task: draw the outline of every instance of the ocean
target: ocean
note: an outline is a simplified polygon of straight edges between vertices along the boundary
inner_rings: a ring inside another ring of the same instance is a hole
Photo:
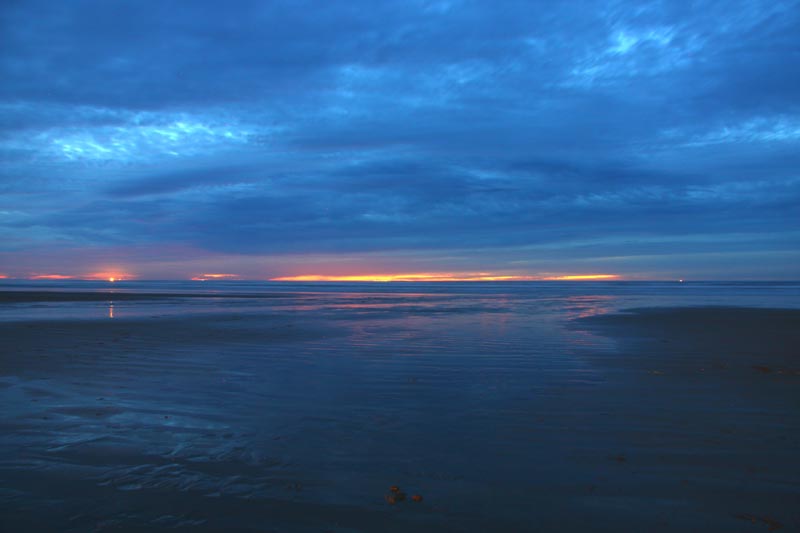
[[[107,295],[107,299],[88,302],[27,302],[0,307],[0,320],[18,320],[24,317],[116,318],[148,316],[155,312],[165,314],[215,313],[224,310],[247,312],[355,311],[384,314],[394,311],[413,313],[416,308],[441,313],[460,307],[469,307],[471,314],[489,313],[512,316],[543,315],[565,318],[612,312],[628,308],[644,307],[701,306],[705,305],[795,308],[800,307],[800,282],[557,282],[522,282],[346,283],[323,282],[309,283],[245,281],[121,281],[112,283],[104,281],[42,280],[0,280],[0,291],[16,291],[93,292]],[[173,294],[175,298],[151,300],[114,301],[114,294]],[[194,298],[182,300],[181,295],[210,295],[213,299]],[[243,299],[235,296],[264,297]]]
[[[0,282],[0,402],[0,515],[7,530],[112,531],[174,530],[243,531],[671,531],[675,530],[746,531],[753,525],[735,515],[750,502],[756,519],[782,513],[793,521],[790,500],[797,497],[796,466],[785,468],[800,441],[797,384],[788,373],[739,392],[723,371],[709,379],[704,349],[673,342],[669,332],[637,346],[584,324],[586,318],[638,308],[734,307],[800,309],[800,283],[704,282],[320,283],[250,282],[29,282]],[[753,381],[751,365],[731,360],[730,369]],[[663,359],[673,354],[681,360],[698,359],[691,371]],[[770,450],[766,458],[754,446]]]

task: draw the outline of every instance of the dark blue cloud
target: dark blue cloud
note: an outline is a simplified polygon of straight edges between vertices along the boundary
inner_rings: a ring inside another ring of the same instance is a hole
[[[360,2],[238,2],[233,7],[211,2],[4,2],[0,12],[0,153],[0,273],[34,267],[43,249],[62,249],[76,271],[84,267],[76,250],[143,250],[127,262],[158,265],[141,270],[159,276],[157,249],[189,246],[197,257],[218,257],[252,275],[280,274],[292,269],[292,258],[309,255],[392,258],[408,266],[519,271],[603,269],[660,276],[749,277],[798,277],[800,207],[800,2],[711,1],[593,2],[366,1]],[[278,265],[256,273],[250,265],[257,258],[281,258]],[[176,258],[163,275],[183,275]]]

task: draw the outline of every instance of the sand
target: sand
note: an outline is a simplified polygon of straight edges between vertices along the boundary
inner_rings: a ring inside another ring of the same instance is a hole
[[[731,375],[721,370],[744,370],[746,376],[753,370],[764,374],[793,375],[794,370],[800,370],[800,310],[717,307],[692,307],[688,308],[666,308],[632,309],[623,313],[588,317],[574,322],[573,328],[584,329],[615,338],[619,341],[619,360],[630,364],[661,365],[673,372],[695,372],[701,369],[711,372],[715,377],[724,378]]]
[[[651,435],[641,433],[629,439],[632,457],[648,474],[680,479],[681,489],[693,494],[691,499],[740,520],[739,525],[713,521],[704,524],[698,516],[697,530],[712,531],[794,530],[800,527],[800,455],[800,314],[799,310],[715,307],[632,309],[623,313],[589,317],[575,321],[571,326],[614,338],[618,349],[594,359],[597,364],[643,377],[637,394],[627,390],[632,402],[640,402],[647,415],[660,420],[660,431]],[[689,509],[676,508],[674,512],[692,514]],[[637,431],[633,421],[630,430]]]
[[[800,310],[730,308],[669,308],[637,310],[539,326],[522,315],[513,330],[501,315],[426,316],[418,312],[385,316],[229,312],[116,320],[52,319],[0,323],[0,398],[5,406],[0,421],[0,527],[3,531],[181,531],[751,531],[800,529],[800,357]],[[391,484],[424,496],[424,501],[389,504],[384,497]],[[588,335],[597,343],[572,344]],[[417,347],[398,356],[404,343]]]

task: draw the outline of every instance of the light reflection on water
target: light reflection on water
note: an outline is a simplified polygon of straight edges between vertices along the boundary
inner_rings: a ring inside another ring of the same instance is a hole
[[[0,508],[23,517],[41,514],[46,529],[61,530],[65,519],[78,531],[123,525],[144,530],[182,526],[290,530],[326,530],[520,530],[520,524],[538,524],[545,530],[626,530],[619,525],[639,513],[644,495],[655,494],[662,513],[682,497],[658,491],[693,475],[680,458],[691,454],[685,443],[696,435],[716,439],[707,423],[685,426],[700,406],[714,412],[713,424],[738,423],[746,415],[711,397],[702,406],[678,395],[669,404],[680,416],[668,418],[653,389],[658,381],[641,384],[622,371],[598,363],[616,346],[613,340],[567,326],[572,319],[613,312],[627,307],[724,304],[798,307],[797,286],[693,284],[455,284],[384,286],[246,286],[208,281],[202,287],[215,293],[279,293],[281,298],[172,298],[0,304],[0,325],[16,341],[3,344],[0,372],[0,457],[0,484],[14,494],[0,493]],[[678,447],[670,472],[639,476],[636,441],[650,436]],[[388,509],[383,494],[394,483],[425,496],[425,504]],[[186,290],[184,285],[117,284],[129,291]],[[611,458],[632,454],[630,464]]]
[[[110,295],[106,302],[48,302],[0,304],[0,321],[33,318],[99,318],[98,309],[111,318],[122,309],[128,318],[226,312],[353,313],[422,313],[497,312],[538,314],[554,313],[570,319],[635,307],[662,306],[727,305],[763,307],[800,307],[800,283],[738,283],[704,282],[686,283],[658,282],[586,282],[446,283],[358,284],[348,283],[310,284],[209,281],[201,284],[194,282],[118,282],[111,293],[104,282],[26,282],[0,280],[0,290],[93,291]],[[115,301],[112,296],[117,293],[159,293],[158,299]],[[205,294],[210,298],[185,298],[185,294]],[[251,298],[261,294],[268,298]]]

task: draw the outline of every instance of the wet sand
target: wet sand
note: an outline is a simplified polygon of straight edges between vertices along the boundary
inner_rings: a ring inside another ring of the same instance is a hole
[[[0,422],[0,527],[4,531],[491,531],[791,531],[800,528],[800,311],[732,308],[667,308],[548,322],[525,314],[427,315],[422,311],[343,314],[226,313],[113,320],[32,320],[0,323],[0,394],[4,407]],[[390,504],[385,498],[391,484],[425,499]]]
[[[788,309],[765,309],[722,307],[692,307],[688,308],[666,308],[632,309],[622,313],[592,316],[575,321],[573,328],[587,330],[616,339],[619,344],[618,361],[631,365],[662,366],[671,373],[689,373],[707,371],[719,378],[741,375],[734,371],[744,371],[747,376],[754,370],[760,373],[790,376],[800,369],[800,311]]]
[[[800,530],[800,340],[800,310],[721,307],[631,309],[622,313],[588,317],[575,321],[571,327],[614,338],[617,349],[593,357],[595,364],[640,378],[638,385],[624,393],[631,402],[639,402],[644,408],[631,407],[629,448],[638,468],[652,476],[664,475],[663,497],[688,496],[674,511],[692,516],[696,505],[736,519],[740,524],[727,524],[720,520],[698,523],[690,530],[716,531],[751,531]],[[654,434],[636,433],[636,416],[652,418],[659,428]],[[666,489],[669,480],[680,479],[680,487],[672,495]]]

